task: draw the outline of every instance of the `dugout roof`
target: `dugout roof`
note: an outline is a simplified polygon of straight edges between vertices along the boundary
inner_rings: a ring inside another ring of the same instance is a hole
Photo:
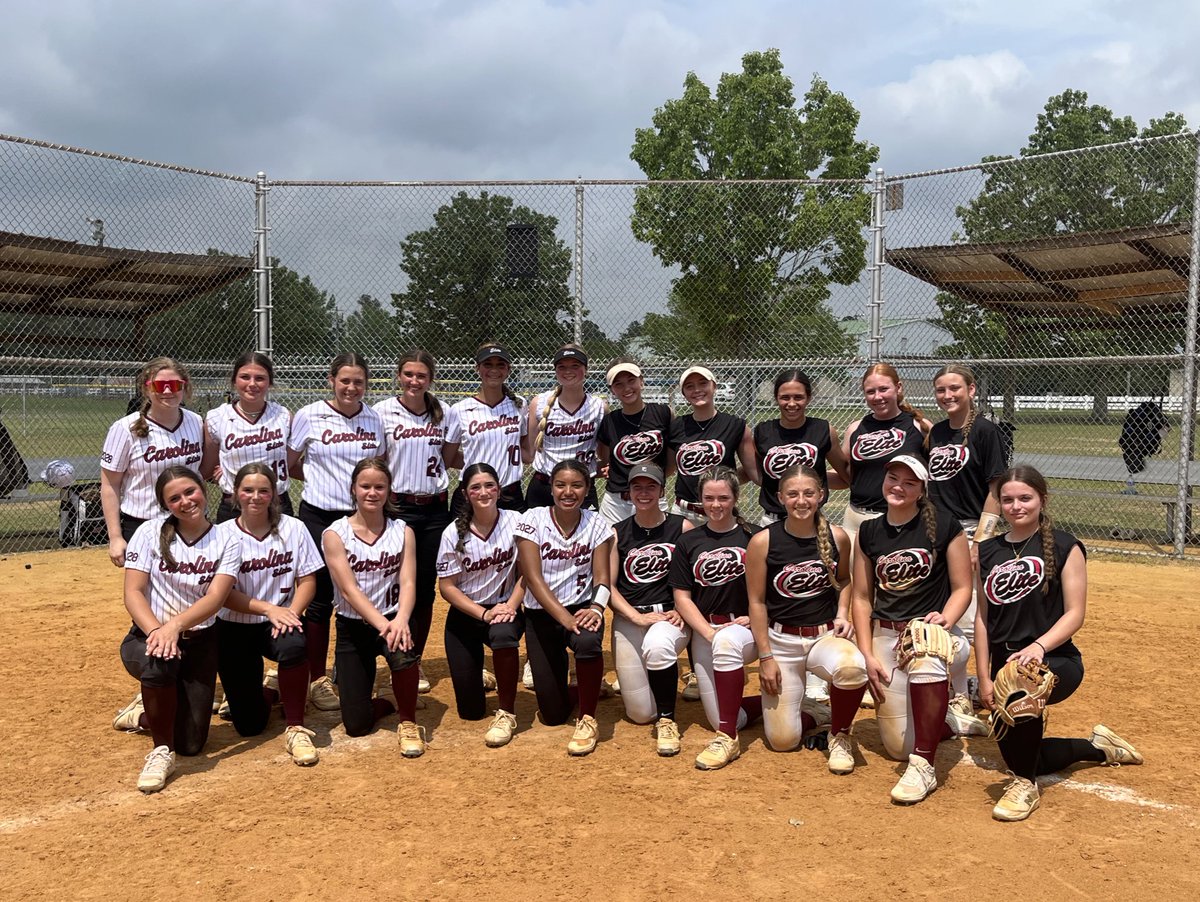
[[[886,251],[887,264],[1014,321],[1023,319],[1089,321],[1098,326],[1119,326],[1121,320],[1153,321],[1176,320],[1186,307],[1191,243],[1191,222],[1068,234],[1022,241],[902,248]]]
[[[99,246],[0,231],[0,311],[64,315],[83,315],[141,320],[250,275],[253,270],[251,258],[225,255],[197,255]]]

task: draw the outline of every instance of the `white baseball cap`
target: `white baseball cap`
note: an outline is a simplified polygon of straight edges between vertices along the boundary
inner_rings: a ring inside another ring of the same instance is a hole
[[[927,485],[929,480],[929,475],[925,464],[915,457],[910,455],[898,455],[887,462],[884,469],[889,469],[895,465],[904,465],[914,473],[922,483]]]
[[[614,365],[607,371],[606,377],[607,383],[611,386],[617,376],[623,373],[628,373],[636,377],[642,377],[642,370],[637,364],[630,362],[622,362]]]
[[[712,371],[705,367],[699,365],[690,367],[684,371],[679,380],[679,385],[681,390],[689,376],[696,374],[700,375],[708,381],[714,383],[717,381]]]

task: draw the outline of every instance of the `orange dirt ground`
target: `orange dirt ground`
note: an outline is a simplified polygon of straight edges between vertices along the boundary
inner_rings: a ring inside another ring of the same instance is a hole
[[[1000,824],[989,813],[1005,782],[995,744],[986,738],[943,743],[938,754],[939,791],[917,807],[895,808],[887,798],[900,766],[884,758],[870,711],[858,718],[859,767],[851,777],[829,775],[821,752],[772,753],[757,726],[743,732],[744,757],[718,773],[697,772],[691,761],[711,736],[698,703],[679,703],[684,753],[673,760],[656,757],[648,728],[624,721],[619,698],[600,703],[601,743],[593,756],[572,760],[564,752],[570,729],[536,724],[534,695],[521,689],[518,698],[519,735],[506,749],[490,750],[481,741],[486,725],[457,719],[440,636],[444,607],[440,602],[425,668],[435,687],[419,717],[431,737],[427,755],[411,762],[398,756],[393,715],[368,737],[348,740],[334,714],[309,715],[323,756],[316,768],[300,769],[287,758],[275,716],[263,736],[244,740],[216,719],[204,754],[182,763],[164,792],[144,797],[134,783],[150,739],[111,730],[111,717],[137,690],[116,655],[129,621],[120,602],[120,575],[100,549],[11,556],[0,561],[6,627],[0,635],[0,737],[0,863],[7,899],[59,899],[519,898],[808,897],[820,900],[898,898],[1008,899],[1032,893],[1060,898],[1200,898],[1200,745],[1185,702],[1199,682],[1197,585],[1200,570],[1192,565],[1093,560],[1088,620],[1078,638],[1089,672],[1079,693],[1053,711],[1051,734],[1085,736],[1099,720],[1137,744],[1148,764],[1118,769],[1082,766],[1044,790],[1042,807],[1024,824]]]

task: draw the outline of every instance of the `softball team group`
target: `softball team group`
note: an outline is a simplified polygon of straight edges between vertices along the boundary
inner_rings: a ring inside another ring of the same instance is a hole
[[[270,358],[251,352],[234,362],[231,401],[201,418],[183,407],[191,390],[184,367],[169,358],[153,359],[141,372],[141,409],[111,425],[102,454],[102,497],[112,562],[125,568],[124,600],[133,622],[121,646],[121,660],[142,691],[114,720],[116,729],[149,732],[154,742],[137,782],[144,793],[161,790],[175,769],[175,755],[198,755],[207,738],[219,674],[229,718],[243,737],[263,733],[273,705],[283,706],[286,751],[301,766],[319,761],[305,709],[339,710],[347,735],[361,736],[395,713],[401,755],[415,759],[426,751],[419,693],[429,689],[420,669],[438,591],[446,602],[445,651],[460,719],[488,719],[487,689],[495,688],[497,705],[482,739],[493,748],[513,740],[522,638],[541,722],[574,725],[566,751],[585,756],[598,746],[606,618],[626,717],[652,727],[657,754],[668,758],[682,751],[676,716],[682,652],[714,736],[694,761],[702,771],[725,767],[743,753],[738,732],[761,718],[770,749],[827,748],[828,771],[847,776],[862,760],[851,729],[860,705],[874,705],[884,754],[907,765],[890,794],[896,804],[917,804],[938,787],[934,752],[944,738],[989,734],[969,691],[968,658],[974,644],[979,705],[994,709],[993,680],[1006,662],[1045,662],[1057,677],[1050,704],[1069,698],[1084,678],[1082,658],[1072,640],[1086,614],[1086,557],[1081,542],[1051,525],[1046,481],[1031,467],[1007,468],[999,434],[975,409],[971,370],[951,364],[935,376],[933,392],[946,417],[935,425],[908,404],[895,368],[873,364],[861,379],[867,412],[840,437],[830,422],[806,415],[814,390],[805,372],[787,369],[773,382],[779,417],[755,425],[715,408],[716,378],[703,366],[690,366],[678,380],[689,414],[644,401],[641,368],[621,359],[606,371],[614,406],[586,390],[588,356],[574,344],[553,355],[557,385],[527,404],[508,387],[512,359],[506,347],[489,342],[476,351],[479,391],[446,409],[431,392],[436,361],[422,350],[400,358],[396,396],[367,405],[368,365],[358,354],[341,354],[329,367],[330,396],[290,414],[268,396],[275,376]],[[1041,716],[995,732],[1012,780],[992,812],[998,820],[1022,820],[1040,805],[1037,778],[1078,762],[1141,764],[1140,753],[1102,724],[1086,739],[1046,738]],[[907,653],[902,640],[913,621],[945,628],[951,649],[941,655]],[[758,485],[763,520],[749,525],[737,505],[747,481]],[[842,526],[823,513],[829,491],[850,490]],[[205,480],[222,489],[214,523],[208,519]],[[761,695],[746,695],[747,666],[757,662]],[[301,503],[292,517],[289,480],[303,480]],[[380,657],[390,672],[386,689],[375,688]],[[335,679],[326,671],[333,621]],[[452,496],[448,469],[462,474]]]

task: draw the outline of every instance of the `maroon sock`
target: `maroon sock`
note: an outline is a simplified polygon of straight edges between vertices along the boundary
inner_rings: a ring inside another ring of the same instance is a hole
[[[396,712],[396,707],[387,698],[375,697],[372,700],[372,709],[373,719],[376,723],[383,718],[388,716]]]
[[[163,687],[151,687],[142,683],[143,706],[148,727],[156,747],[163,746],[173,750],[175,737],[175,723],[178,704],[177,688],[174,684]]]
[[[415,722],[418,691],[419,673],[419,666],[415,664],[404,669],[391,672],[391,682],[396,701],[396,708],[401,721]]]
[[[744,667],[729,671],[714,671],[714,682],[717,696],[719,719],[718,730],[733,738],[737,737],[737,718],[743,702],[742,695],[744,684]]]
[[[576,660],[575,664],[577,677],[579,712],[580,716],[590,716],[594,717],[597,710],[604,670],[604,661],[602,656],[586,660]]]
[[[924,758],[933,765],[937,746],[942,737],[949,702],[948,681],[942,681],[921,684],[909,682],[908,686],[910,702],[913,717],[915,738],[913,753]]]
[[[761,695],[742,698],[740,708],[747,714],[747,721],[746,726],[749,726],[761,719],[763,710],[762,699]],[[815,727],[815,719],[811,724]]]
[[[831,684],[830,689],[831,721],[830,736],[848,732],[855,717],[869,684],[865,683],[861,687],[854,689],[847,689],[838,687]]]
[[[515,714],[515,701],[520,668],[519,655],[519,649],[515,647],[493,650],[493,664],[497,685],[497,698],[500,709]]]
[[[306,649],[310,680],[314,682],[326,675],[328,654],[330,638],[330,625],[329,621],[319,622],[305,620],[305,628]]]
[[[303,726],[309,682],[309,672],[307,664],[303,663],[286,669],[280,669],[278,677],[279,683],[279,695],[282,701],[287,726]]]

